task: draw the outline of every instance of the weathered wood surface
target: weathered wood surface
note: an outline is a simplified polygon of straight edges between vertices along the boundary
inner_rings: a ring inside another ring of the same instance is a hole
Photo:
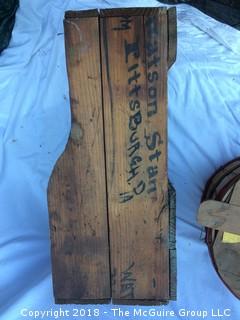
[[[175,240],[172,236],[169,246],[169,210],[167,164],[167,71],[176,57],[176,44],[173,39],[176,29],[175,10],[170,13],[164,8],[125,9],[101,10],[98,17],[96,11],[72,12],[66,13],[65,28],[67,63],[71,98],[72,128],[67,147],[54,170],[49,187],[49,207],[52,239],[53,277],[56,301],[82,303],[96,300],[100,302],[109,301],[111,296],[114,303],[133,304],[159,304],[175,297],[175,270],[169,263],[175,259]],[[172,235],[175,231],[175,225],[171,230]]]
[[[65,30],[67,65],[70,91],[72,122],[71,132],[66,149],[54,168],[48,191],[48,197],[52,243],[53,284],[56,302],[64,303],[79,302],[108,302],[111,296],[110,289],[110,275],[106,191],[103,128],[100,57],[98,18],[70,18],[66,17],[64,24]]]
[[[169,299],[169,256],[168,227],[169,211],[168,202],[167,155],[167,113],[166,109],[167,81],[168,35],[167,12],[164,8],[155,15],[151,15],[151,10],[138,10],[138,17],[128,11],[128,17],[114,17],[101,18],[102,61],[104,116],[107,172],[108,199],[112,280],[112,297],[117,302],[140,300],[149,300],[156,301]]]
[[[218,230],[238,234],[240,234],[240,207],[219,201],[211,200],[207,200],[201,204],[198,214],[198,221],[201,225]]]
[[[171,67],[174,63],[176,59],[177,53],[177,20],[176,9],[175,7],[171,7],[167,12],[168,20],[168,68],[170,69]]]

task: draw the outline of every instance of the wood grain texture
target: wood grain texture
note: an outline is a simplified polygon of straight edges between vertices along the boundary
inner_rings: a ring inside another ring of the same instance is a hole
[[[169,70],[176,60],[177,54],[177,20],[176,9],[175,7],[171,7],[167,12],[168,20],[168,69],[169,67]]]
[[[174,62],[176,45],[174,33],[176,21],[173,10],[169,15],[166,8],[126,8],[128,9],[90,10],[82,12],[69,11],[65,15],[65,35],[67,66],[70,90],[72,121],[71,134],[65,151],[56,165],[49,184],[48,196],[52,244],[53,283],[56,303],[95,303],[108,302],[113,298],[113,303],[150,305],[166,303],[170,299],[176,299],[175,201],[174,190],[168,191],[167,160],[167,73],[169,65]]]
[[[99,15],[99,13],[97,9],[93,9],[93,10],[74,11],[66,11],[65,14],[65,18],[66,20],[71,19],[77,19],[85,17],[98,17]]]
[[[70,137],[65,151],[55,166],[48,188],[48,197],[52,243],[52,259],[54,292],[56,303],[95,303],[108,302],[111,296],[110,289],[110,274],[106,191],[105,167],[104,152],[101,83],[99,32],[98,18],[88,18],[84,17],[80,19],[75,17],[64,20],[67,64],[70,91],[72,122]]]
[[[130,8],[122,8],[108,9],[104,9],[100,10],[100,16],[103,17],[125,17],[130,16],[128,17],[137,16],[145,16],[158,15],[160,11],[161,12],[167,12],[167,9],[163,7],[134,7]]]
[[[167,117],[166,104],[167,86],[167,56],[168,38],[167,15],[165,10],[159,10],[157,14],[150,16],[130,16],[116,17],[112,16],[101,18],[102,77],[104,109],[104,118],[106,153],[108,198],[112,281],[112,293],[113,301],[119,303],[143,303],[148,301],[157,302],[169,299],[169,252],[168,223],[169,217],[167,179]]]
[[[207,200],[202,203],[199,210],[198,217],[198,222],[204,226],[218,230],[238,234],[240,234],[240,207],[219,201],[211,200]]]

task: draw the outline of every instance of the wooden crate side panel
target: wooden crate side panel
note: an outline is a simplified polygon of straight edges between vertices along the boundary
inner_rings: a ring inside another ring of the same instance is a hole
[[[168,234],[168,209],[166,131],[166,104],[167,48],[167,15],[165,11],[161,11],[151,22],[152,16],[129,16],[101,18],[102,81],[103,85],[104,117],[106,152],[108,197],[111,253],[112,285],[112,296],[114,300],[130,301],[139,300],[167,300],[169,296],[169,257]]]
[[[69,18],[64,21],[65,31],[66,53],[70,91],[72,120],[70,137],[65,151],[56,165],[49,184],[48,196],[50,217],[52,244],[53,283],[56,301],[68,303],[73,302],[83,303],[89,301],[99,302],[109,300],[111,296],[110,289],[110,280],[107,212],[103,128],[100,57],[99,30],[98,18]]]

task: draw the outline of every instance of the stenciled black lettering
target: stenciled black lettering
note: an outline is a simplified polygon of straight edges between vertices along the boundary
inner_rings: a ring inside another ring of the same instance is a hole
[[[132,166],[129,172],[128,173],[129,175],[127,181],[129,184],[131,180],[137,176],[139,172],[138,170],[140,166]]]
[[[158,72],[156,71],[152,71],[154,72],[149,72],[148,75],[148,81],[151,83],[158,80]]]
[[[138,68],[140,66],[138,65],[140,64],[136,63],[134,64],[128,68],[128,72],[130,72]]]
[[[142,120],[142,116],[140,111],[137,111],[134,115],[130,115],[129,120],[129,129],[133,131],[134,129],[135,131],[140,124],[141,124]]]
[[[133,277],[133,273],[132,269],[136,263],[132,262],[127,269],[122,272],[121,271],[120,280],[120,295],[121,299],[133,299],[134,297],[134,293],[136,282],[136,278]]]
[[[132,18],[129,16],[124,16],[120,18],[120,22],[119,26],[113,28],[113,30],[127,30],[131,29]]]
[[[158,46],[156,41],[153,42],[155,43],[153,43],[149,41],[150,42],[147,42],[146,46],[147,56],[149,57],[151,56],[158,51]]]
[[[158,173],[158,167],[156,166],[151,166],[147,168],[148,175],[150,179],[151,179],[157,175]]]
[[[130,192],[124,192],[119,194],[120,198],[120,203],[124,203],[129,201],[135,196]]]
[[[158,146],[163,143],[163,139],[162,141],[161,136],[159,133],[160,132],[155,131],[152,133],[148,135],[146,133],[146,129],[144,135],[144,136],[146,144],[149,150],[153,150]]]
[[[128,151],[132,151],[128,153],[130,154],[128,154],[130,158],[140,149],[140,143],[139,141],[131,145],[128,149]]]
[[[126,39],[124,43],[125,45],[125,62],[128,63],[129,55],[133,55],[134,57],[135,58],[139,58],[140,54],[139,47],[139,41],[134,42],[132,43],[128,43]]]
[[[136,84],[135,85],[131,90],[130,89],[129,96],[135,95],[134,94],[138,97],[138,94],[141,88],[141,86]]]
[[[156,192],[157,190],[157,180],[155,179],[151,179],[149,182],[149,187],[147,191],[148,195],[149,194],[153,192]]]
[[[147,104],[148,109],[147,113],[148,117],[152,117],[153,115],[157,114],[158,108],[157,104],[157,100],[154,100],[154,101]]]
[[[145,24],[146,26],[147,34],[150,38],[152,36],[157,36],[159,32],[157,17],[157,16],[152,15],[154,16],[149,16],[147,20],[146,19],[146,24]]]
[[[154,66],[157,67],[159,66],[160,62],[160,57],[156,56],[155,55],[151,61],[148,61],[148,67],[149,69]]]
[[[156,87],[152,86],[153,87],[149,87],[148,90],[148,94],[151,99],[155,99],[157,95],[157,91]]]
[[[139,139],[137,135],[137,131],[135,131],[137,130],[133,131],[129,139],[129,141],[132,145],[133,144],[139,140]]]
[[[133,188],[134,193],[137,195],[139,195],[144,192],[146,185],[146,183],[142,180],[141,180],[136,187]]]
[[[143,160],[139,153],[141,146],[139,134],[139,128],[142,123],[142,113],[140,100],[138,98],[141,88],[141,84],[139,84],[141,77],[141,73],[139,63],[140,53],[139,44],[139,40],[138,38],[131,41],[124,39],[124,46],[125,62],[127,66],[128,76],[127,85],[128,83],[128,95],[130,98],[128,102],[129,111],[128,120],[129,138],[127,148],[128,167],[127,174],[128,172],[127,181],[128,185],[131,185],[132,190],[130,192],[131,197],[129,196],[129,192],[123,193],[127,201],[132,200],[134,196],[142,193],[145,189],[146,185],[144,181],[139,181],[137,177],[141,171],[141,164]],[[128,288],[128,285],[124,286]]]
[[[137,84],[139,77],[140,79],[141,74],[142,73],[138,72],[135,70],[132,76],[128,79],[128,84],[130,85],[134,80]]]
[[[142,157],[138,155],[134,156],[133,156],[130,163],[130,169],[128,173],[129,174],[128,179],[127,178],[128,183],[139,174],[139,170],[138,170],[140,167],[139,163],[141,163],[142,159]]]
[[[135,110],[140,108],[140,104],[139,100],[130,100],[129,105],[130,110],[133,111],[137,111]]]
[[[150,155],[149,156],[149,160],[152,161],[156,159],[158,161],[161,154],[161,150],[160,152],[157,148],[155,151],[156,152]]]

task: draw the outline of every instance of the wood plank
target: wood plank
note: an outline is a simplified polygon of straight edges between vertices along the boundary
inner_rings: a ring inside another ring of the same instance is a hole
[[[100,16],[103,17],[127,17],[127,16],[131,17],[136,16],[141,16],[146,15],[144,16],[156,15],[154,14],[158,15],[160,11],[161,12],[166,12],[166,8],[162,7],[130,7],[128,8],[122,8],[104,9],[100,10]]]
[[[71,102],[72,126],[69,140],[65,151],[55,166],[48,188],[48,197],[51,231],[52,251],[53,282],[55,299],[57,303],[98,303],[107,302],[111,299],[107,211],[104,149],[103,136],[103,125],[100,62],[99,26],[98,17],[78,18],[73,14],[69,14],[64,22],[67,64]]]
[[[176,60],[177,54],[177,20],[176,9],[175,7],[171,7],[167,12],[168,18],[168,69],[169,67],[169,70]]]
[[[73,11],[66,11],[65,14],[65,20],[73,19],[75,18],[77,19],[85,17],[98,17],[99,15],[99,13],[97,9],[94,9],[92,10]]]
[[[169,253],[168,222],[169,218],[168,197],[167,162],[167,113],[166,109],[167,81],[167,52],[168,42],[166,10],[160,10],[153,16],[141,16],[129,15],[118,17],[118,12],[112,16],[101,18],[102,77],[103,89],[105,137],[106,151],[107,178],[110,237],[112,281],[112,295],[114,303],[156,303],[169,299]]]
[[[230,204],[219,201],[211,200],[207,200],[202,203],[199,210],[198,215],[198,222],[204,226],[212,228],[218,230],[232,233],[236,234],[240,234],[240,207]]]

